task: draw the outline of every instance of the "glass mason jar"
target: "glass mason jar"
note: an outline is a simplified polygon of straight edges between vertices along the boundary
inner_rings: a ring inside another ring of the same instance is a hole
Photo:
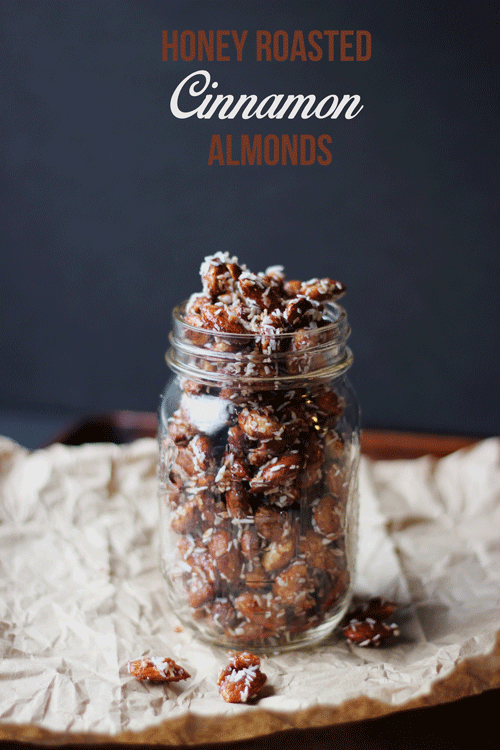
[[[193,327],[183,320],[183,305],[174,310],[167,362],[174,373],[162,397],[159,414],[161,563],[171,606],[183,624],[193,629],[202,640],[232,648],[287,649],[320,641],[336,627],[349,605],[354,577],[357,540],[357,473],[359,458],[359,410],[356,397],[345,375],[353,357],[345,342],[350,332],[345,311],[339,304],[327,304],[328,323],[321,328],[276,335],[233,334]]]

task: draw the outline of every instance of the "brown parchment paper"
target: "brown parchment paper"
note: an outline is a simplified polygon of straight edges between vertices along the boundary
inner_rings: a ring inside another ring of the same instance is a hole
[[[361,462],[360,481],[361,502],[358,591],[361,596],[384,595],[401,603],[395,617],[401,628],[401,638],[388,649],[365,649],[352,646],[335,637],[312,649],[278,655],[270,653],[262,661],[269,685],[256,705],[225,705],[216,691],[217,673],[226,660],[225,652],[199,643],[187,632],[176,632],[177,621],[168,605],[157,561],[156,441],[147,439],[128,445],[54,446],[30,453],[5,437],[0,440],[0,738],[51,744],[117,742],[185,745],[243,739],[292,728],[317,727],[379,716],[395,711],[458,699],[500,685],[500,439],[490,439],[440,460]],[[190,680],[168,686],[139,683],[127,673],[126,662],[142,655],[171,655],[193,675]]]

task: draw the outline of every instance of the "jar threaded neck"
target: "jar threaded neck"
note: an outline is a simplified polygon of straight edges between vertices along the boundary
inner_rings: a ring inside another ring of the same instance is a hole
[[[339,376],[349,368],[352,362],[352,354],[346,343],[350,331],[345,310],[335,302],[326,307],[326,323],[320,326],[289,333],[267,334],[266,332],[237,334],[195,327],[186,323],[184,319],[184,303],[173,310],[173,329],[169,338],[171,346],[166,355],[166,362],[172,370],[183,377],[200,380],[209,384],[220,383],[239,383],[255,388],[272,382],[275,389],[289,388],[301,382]]]

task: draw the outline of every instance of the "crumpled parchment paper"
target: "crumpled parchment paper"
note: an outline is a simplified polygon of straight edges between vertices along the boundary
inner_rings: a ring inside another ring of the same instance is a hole
[[[236,740],[291,728],[321,726],[379,716],[394,711],[452,700],[500,685],[500,439],[490,439],[438,461],[428,458],[409,461],[361,461],[360,478],[361,517],[357,590],[361,596],[381,595],[397,600],[401,607],[394,616],[402,635],[390,648],[370,649],[355,647],[334,636],[316,648],[262,658],[269,685],[256,705],[226,705],[217,693],[216,680],[227,653],[197,642],[187,631],[177,632],[178,621],[167,604],[157,551],[156,441],[147,438],[128,445],[53,446],[30,453],[5,437],[0,440],[0,738],[53,744],[111,742],[189,744]],[[127,661],[143,655],[171,656],[192,674],[191,680],[166,686],[138,682],[127,673]]]

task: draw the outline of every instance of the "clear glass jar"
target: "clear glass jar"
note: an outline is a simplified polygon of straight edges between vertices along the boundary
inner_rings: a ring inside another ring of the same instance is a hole
[[[161,564],[171,606],[183,624],[193,629],[201,639],[224,646],[257,650],[294,648],[321,640],[335,628],[349,606],[354,578],[357,540],[357,473],[359,457],[359,410],[356,397],[345,375],[353,357],[345,342],[350,332],[345,311],[339,304],[327,304],[328,323],[315,330],[269,336],[214,332],[185,324],[182,305],[174,310],[167,362],[174,373],[162,397],[159,414],[160,472]]]

